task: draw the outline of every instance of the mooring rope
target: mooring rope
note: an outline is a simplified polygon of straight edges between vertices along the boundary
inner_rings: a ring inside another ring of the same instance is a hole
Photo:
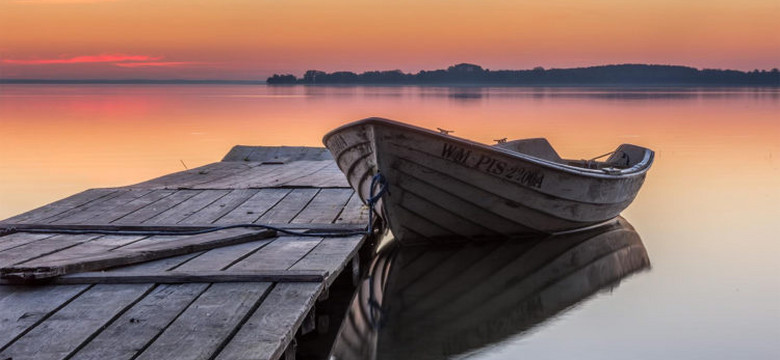
[[[291,235],[300,236],[323,237],[344,237],[356,235],[366,234],[366,230],[348,231],[339,231],[309,232],[297,231],[293,230],[266,224],[260,224],[246,223],[212,227],[196,230],[121,230],[99,229],[83,229],[47,228],[16,228],[12,226],[4,228],[0,233],[4,235],[16,232],[22,232],[40,234],[89,234],[112,235],[147,236],[151,236],[196,235],[224,230],[236,228],[259,228],[271,230]]]
[[[385,177],[380,173],[382,172],[377,172],[372,178],[369,191],[369,197],[367,200],[367,204],[369,208],[368,222],[367,231],[369,235],[373,233],[373,215],[376,205],[383,195],[388,192],[389,186]],[[378,193],[374,194],[376,184],[380,184],[380,188]]]

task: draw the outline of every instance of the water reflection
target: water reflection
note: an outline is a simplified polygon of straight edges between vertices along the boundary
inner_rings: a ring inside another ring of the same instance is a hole
[[[615,223],[581,233],[525,242],[505,241],[430,247],[400,247],[392,244],[381,251],[372,263],[368,276],[361,284],[335,342],[331,354],[331,359],[444,359],[460,354],[475,352],[536,327],[600,290],[611,289],[630,274],[650,267],[648,255],[638,234],[628,222],[620,218]]]
[[[466,101],[480,100],[487,95],[485,88],[473,88],[465,87],[463,88],[449,88],[448,97],[453,100]]]
[[[429,100],[445,99],[477,103],[481,100],[490,99],[498,100],[549,99],[622,100],[699,100],[744,99],[778,101],[780,94],[775,88],[759,87],[754,88],[736,87],[648,87],[634,86],[612,87],[607,86],[597,87],[527,87],[463,85],[457,86],[407,86],[403,85],[367,86],[333,85],[335,86],[270,86],[263,89],[262,93],[270,93],[278,97],[295,96],[312,98],[323,97],[348,99],[353,98],[417,98]]]

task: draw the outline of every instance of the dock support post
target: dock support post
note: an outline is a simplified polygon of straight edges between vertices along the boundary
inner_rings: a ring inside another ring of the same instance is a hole
[[[296,356],[297,348],[297,341],[295,337],[293,337],[284,352],[282,358],[282,360],[295,360]]]
[[[315,311],[316,307],[312,307],[304,319],[300,329],[301,335],[305,335],[315,330],[316,326],[316,315]]]
[[[327,301],[330,295],[330,288],[327,288],[327,287],[323,289],[319,296],[317,300],[319,302]]]

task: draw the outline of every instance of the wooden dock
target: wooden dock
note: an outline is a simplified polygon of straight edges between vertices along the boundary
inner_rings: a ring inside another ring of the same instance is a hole
[[[277,359],[284,355],[296,333],[336,278],[349,264],[356,264],[356,255],[367,239],[363,234],[343,237],[296,236],[255,228],[235,228],[194,235],[149,235],[148,231],[194,231],[215,226],[249,223],[260,223],[312,232],[363,230],[368,220],[368,208],[362,204],[326,150],[321,148],[237,146],[220,162],[168,175],[128,187],[91,189],[0,222],[0,229],[15,228],[0,237],[0,359]]]

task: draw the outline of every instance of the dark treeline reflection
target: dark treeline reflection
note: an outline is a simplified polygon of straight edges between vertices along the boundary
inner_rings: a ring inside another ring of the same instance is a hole
[[[708,87],[694,86],[690,87],[638,86],[623,87],[619,86],[584,86],[562,87],[531,86],[527,87],[485,86],[480,85],[468,86],[347,86],[335,85],[333,86],[315,86],[297,87],[271,86],[267,88],[269,93],[280,96],[303,95],[312,97],[385,99],[392,98],[415,98],[432,99],[447,98],[455,102],[477,103],[481,100],[490,99],[578,99],[614,101],[623,100],[629,101],[642,100],[685,100],[700,99],[704,100],[721,99],[748,99],[777,101],[780,97],[780,92],[773,88],[751,87]]]
[[[385,71],[370,71],[359,74],[346,71],[329,73],[316,70],[308,70],[301,78],[288,74],[282,75],[276,74],[266,80],[268,84],[436,84],[486,84],[509,85],[675,85],[716,86],[743,85],[766,86],[780,86],[780,73],[779,69],[747,71],[711,69],[700,70],[692,67],[664,65],[630,64],[597,66],[580,68],[558,69],[546,69],[539,67],[529,70],[488,70],[476,65],[464,63],[452,66],[445,70],[421,71],[415,74],[405,73],[399,70]]]
[[[484,348],[531,329],[603,289],[612,289],[628,275],[650,267],[650,261],[640,237],[622,217],[615,223],[580,233],[551,238],[526,241],[503,241],[427,247],[402,247],[391,244],[383,249],[373,261],[367,278],[360,284],[347,316],[342,323],[331,352],[331,359],[443,359]]]

